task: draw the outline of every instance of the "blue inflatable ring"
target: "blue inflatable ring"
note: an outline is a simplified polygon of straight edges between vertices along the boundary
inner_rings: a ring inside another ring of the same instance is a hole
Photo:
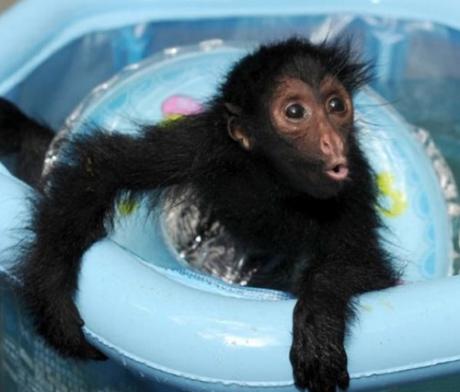
[[[118,206],[121,217],[112,236],[97,243],[85,254],[80,279],[77,303],[85,322],[85,332],[93,342],[111,357],[145,375],[188,390],[205,390],[266,391],[295,390],[288,353],[291,342],[291,317],[295,300],[280,292],[230,285],[185,267],[168,243],[160,219],[146,220],[144,208],[140,204],[134,211]],[[352,327],[346,344],[353,387],[367,386],[376,378],[404,380],[443,374],[460,370],[460,335],[450,333],[452,326],[460,327],[460,313],[445,300],[460,293],[460,280],[456,277],[443,279],[451,270],[451,226],[443,193],[433,165],[417,135],[422,135],[402,119],[370,89],[364,89],[355,99],[361,143],[375,170],[381,195],[380,210],[389,230],[381,232],[386,246],[399,259],[404,270],[404,282],[398,287],[361,296],[357,301],[359,319]],[[115,78],[96,89],[68,120],[67,127],[73,132],[86,132],[88,122],[99,124],[110,130],[135,132],[135,123],[161,121],[171,116],[187,114],[201,109],[201,104],[215,91],[217,84],[233,62],[246,53],[243,49],[216,42],[205,42],[199,47],[171,50],[128,68]],[[0,203],[3,207],[0,232],[13,233],[19,217],[27,215],[25,200],[28,188],[11,176],[4,167],[0,167]]]

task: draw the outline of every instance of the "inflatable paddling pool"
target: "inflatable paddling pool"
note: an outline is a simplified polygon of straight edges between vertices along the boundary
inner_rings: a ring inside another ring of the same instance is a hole
[[[294,391],[288,353],[291,340],[291,316],[294,300],[284,293],[229,284],[187,266],[171,245],[162,219],[147,219],[142,205],[120,207],[115,234],[93,246],[85,255],[77,303],[86,323],[85,332],[110,358],[109,362],[83,365],[64,362],[36,341],[7,288],[2,296],[2,346],[0,384],[13,391],[37,384],[41,390],[63,389],[106,390]],[[35,37],[37,48],[28,48],[19,68],[17,58],[0,68],[4,75],[0,90],[32,114],[61,129],[67,116],[66,128],[74,132],[86,131],[85,123],[96,123],[116,131],[135,132],[135,123],[164,120],[173,115],[184,115],[201,109],[202,102],[212,94],[223,72],[249,48],[213,39],[191,47],[167,49],[140,63],[136,62],[170,42],[167,31],[174,30],[179,42],[188,40],[177,32],[184,31],[198,39],[206,31],[216,37],[235,38],[230,31],[237,31],[249,40],[271,38],[269,33],[262,37],[251,36],[252,25],[268,30],[275,25],[286,33],[302,25],[307,35],[320,38],[331,9],[304,8],[299,18],[300,4],[284,7],[285,19],[274,19],[268,14],[247,22],[248,15],[255,9],[241,7],[247,14],[235,15],[223,6],[219,15],[203,15],[201,29],[195,31],[189,17],[199,19],[198,8],[179,11],[179,3],[170,5],[181,16],[173,27],[153,15],[156,2],[138,1],[127,7],[114,0],[109,13],[82,0],[82,13],[50,1],[54,6],[55,37],[49,40],[50,26]],[[454,385],[460,373],[460,337],[455,334],[460,322],[456,299],[460,290],[459,277],[451,277],[455,256],[451,238],[456,234],[456,191],[450,171],[426,132],[406,123],[385,100],[369,88],[359,93],[355,100],[360,126],[360,139],[376,172],[380,193],[381,212],[389,229],[381,234],[404,271],[404,284],[388,290],[362,295],[358,300],[359,317],[350,330],[346,345],[353,390],[378,390],[388,386],[404,388],[419,382],[416,390],[441,390],[433,385]],[[12,244],[17,241],[26,213],[27,187],[8,173],[8,156],[0,167],[0,245],[2,270],[8,272]],[[361,25],[366,53],[385,53],[395,78],[404,79],[404,71],[411,58],[394,38],[394,30],[378,19],[336,15],[343,25],[330,30]],[[39,7],[36,1],[26,1],[0,20],[0,33],[5,26]],[[418,22],[409,22],[401,31],[414,41],[425,32]],[[97,88],[75,111],[71,109],[92,88],[127,64],[131,66]],[[381,79],[389,83],[375,86],[383,94],[394,79],[381,70]],[[48,20],[45,16],[33,18],[28,36]],[[169,7],[159,13],[169,20],[174,19]],[[67,9],[69,21],[64,25],[62,19]],[[353,12],[361,11],[358,3]]]

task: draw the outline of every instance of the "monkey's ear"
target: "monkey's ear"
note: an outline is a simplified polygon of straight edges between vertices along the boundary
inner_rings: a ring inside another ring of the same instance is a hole
[[[248,151],[252,149],[253,143],[250,137],[246,133],[242,127],[239,123],[239,117],[243,111],[239,107],[230,103],[224,103],[225,107],[228,112],[227,126],[227,130],[230,137],[241,145],[241,147]]]
[[[227,128],[229,136],[235,141],[239,143],[241,147],[248,151],[253,148],[253,143],[250,137],[246,133],[241,126],[237,124],[237,121],[235,117],[229,117],[227,124]]]

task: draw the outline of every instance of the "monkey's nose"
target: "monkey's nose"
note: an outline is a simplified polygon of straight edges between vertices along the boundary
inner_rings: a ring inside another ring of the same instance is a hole
[[[344,148],[344,144],[341,138],[336,134],[331,132],[325,133],[320,137],[320,149],[322,153],[325,157],[339,156],[343,154]]]
[[[341,181],[345,180],[348,176],[349,172],[349,169],[346,160],[342,160],[335,162],[327,166],[325,172],[330,178],[336,181]]]

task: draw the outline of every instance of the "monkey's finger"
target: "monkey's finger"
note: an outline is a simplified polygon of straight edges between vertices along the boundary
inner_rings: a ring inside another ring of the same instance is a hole
[[[330,383],[318,380],[317,381],[308,386],[307,392],[336,392],[336,387],[335,383]]]
[[[97,349],[86,340],[82,331],[80,329],[80,337],[78,347],[74,353],[77,358],[83,359],[88,360],[86,359],[92,360],[101,361],[109,359],[106,355]]]
[[[337,382],[338,385],[341,390],[345,390],[348,389],[350,381],[349,375],[347,371],[345,370],[343,370],[339,375]]]
[[[103,353],[87,342],[85,341],[84,345],[81,347],[82,357],[85,359],[89,359],[99,361],[103,361],[108,359],[108,357]]]

